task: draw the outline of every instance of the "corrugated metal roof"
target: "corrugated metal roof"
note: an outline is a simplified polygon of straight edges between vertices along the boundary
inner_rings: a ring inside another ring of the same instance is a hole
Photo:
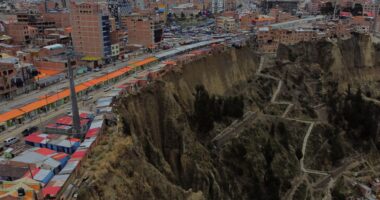
[[[96,128],[101,128],[103,125],[104,120],[103,119],[101,120],[97,120],[92,122],[90,127],[89,130]]]
[[[33,176],[33,179],[41,182],[47,183],[50,180],[48,180],[50,175],[51,177],[52,175],[52,171],[44,169],[40,169],[38,173]]]
[[[79,163],[79,161],[69,161],[66,165],[59,173],[59,175],[70,174],[72,173],[72,170],[73,172]]]
[[[68,179],[70,175],[57,175],[53,177],[51,181],[64,181]]]
[[[54,45],[49,45],[42,48],[44,48],[49,50],[53,50],[58,49],[65,47],[61,44],[52,44]]]

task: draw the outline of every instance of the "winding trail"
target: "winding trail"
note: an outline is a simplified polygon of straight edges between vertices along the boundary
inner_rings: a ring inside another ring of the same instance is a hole
[[[282,115],[280,116],[288,120],[295,121],[302,123],[308,124],[310,126],[309,127],[305,135],[302,146],[302,152],[303,156],[300,161],[300,167],[302,172],[307,173],[319,175],[329,175],[327,172],[309,169],[304,168],[304,161],[306,152],[307,144],[309,137],[313,129],[315,123],[314,121],[310,121],[291,118],[287,118],[285,117],[294,105],[292,102],[282,101],[277,101],[277,99],[278,95],[281,90],[284,81],[276,77],[270,76],[272,75],[262,74],[261,72],[263,68],[264,62],[264,57],[262,56],[260,60],[260,65],[258,70],[256,73],[256,75],[272,79],[278,81],[278,86],[271,99],[271,103],[276,104],[288,105],[286,109]]]
[[[286,116],[288,112],[292,109],[294,105],[292,102],[282,101],[277,101],[277,98],[280,92],[283,85],[283,80],[268,74],[264,74],[261,72],[264,67],[265,57],[261,55],[259,67],[255,74],[257,76],[258,76],[278,81],[277,87],[269,103],[275,104],[288,105],[281,117],[288,120],[295,121],[302,123],[308,124],[309,126],[305,134],[302,145],[302,152],[303,156],[300,160],[300,168],[302,172],[312,174],[324,176],[330,175],[327,172],[309,169],[305,169],[304,163],[306,152],[308,140],[313,129],[316,121],[310,121],[292,118],[287,118]],[[240,133],[244,130],[243,127],[248,123],[257,118],[258,114],[257,112],[248,111],[241,120],[235,120],[231,125],[226,128],[219,134],[212,139],[212,142],[219,148],[223,146],[228,140],[234,137],[238,137]]]
[[[270,103],[275,104],[288,105],[281,117],[287,120],[294,121],[301,123],[308,124],[309,126],[305,134],[302,145],[302,152],[303,156],[300,160],[300,168],[302,172],[312,174],[324,176],[330,175],[327,172],[309,169],[305,169],[304,162],[306,153],[307,145],[309,138],[316,122],[314,121],[310,121],[292,118],[287,118],[286,116],[288,112],[292,109],[294,105],[292,102],[282,101],[277,101],[277,98],[280,92],[283,85],[283,80],[280,79],[271,75],[261,73],[263,69],[265,60],[264,56],[261,56],[260,61],[259,67],[255,74],[257,76],[258,76],[278,81],[277,87],[273,94],[272,99],[271,97]],[[244,126],[250,122],[256,119],[259,113],[257,112],[248,111],[248,112],[244,114],[243,118],[239,120],[236,120],[232,123],[219,134],[214,137],[212,141],[216,146],[218,148],[222,147],[226,142],[235,137],[238,137],[240,133],[244,130]]]

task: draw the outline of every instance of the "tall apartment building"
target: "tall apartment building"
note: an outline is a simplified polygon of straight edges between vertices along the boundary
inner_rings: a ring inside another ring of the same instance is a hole
[[[107,8],[105,8],[100,4],[89,2],[81,3],[77,3],[72,1],[70,5],[70,16],[72,28],[72,40],[75,51],[84,55],[85,56],[93,57],[92,61],[93,60],[101,60],[99,59],[108,60],[111,56],[111,51],[110,30],[111,26],[109,16],[107,12]]]
[[[147,48],[155,47],[154,46],[154,45],[162,40],[163,28],[163,22],[158,20],[154,20],[152,17],[133,14],[133,15],[122,17],[121,22],[122,20],[122,26],[126,26],[127,27],[128,37],[128,44],[137,44],[142,45]]]

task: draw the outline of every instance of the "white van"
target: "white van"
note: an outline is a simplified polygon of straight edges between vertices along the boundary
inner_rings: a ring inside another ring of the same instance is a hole
[[[12,138],[8,138],[4,140],[4,145],[8,147],[9,146],[18,142],[20,140],[16,137],[10,137]]]

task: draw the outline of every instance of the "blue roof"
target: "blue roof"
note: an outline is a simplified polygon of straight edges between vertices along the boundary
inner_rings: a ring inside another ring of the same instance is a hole
[[[44,48],[49,50],[53,50],[58,49],[65,47],[61,44],[52,44],[54,45],[49,45],[42,48]]]

